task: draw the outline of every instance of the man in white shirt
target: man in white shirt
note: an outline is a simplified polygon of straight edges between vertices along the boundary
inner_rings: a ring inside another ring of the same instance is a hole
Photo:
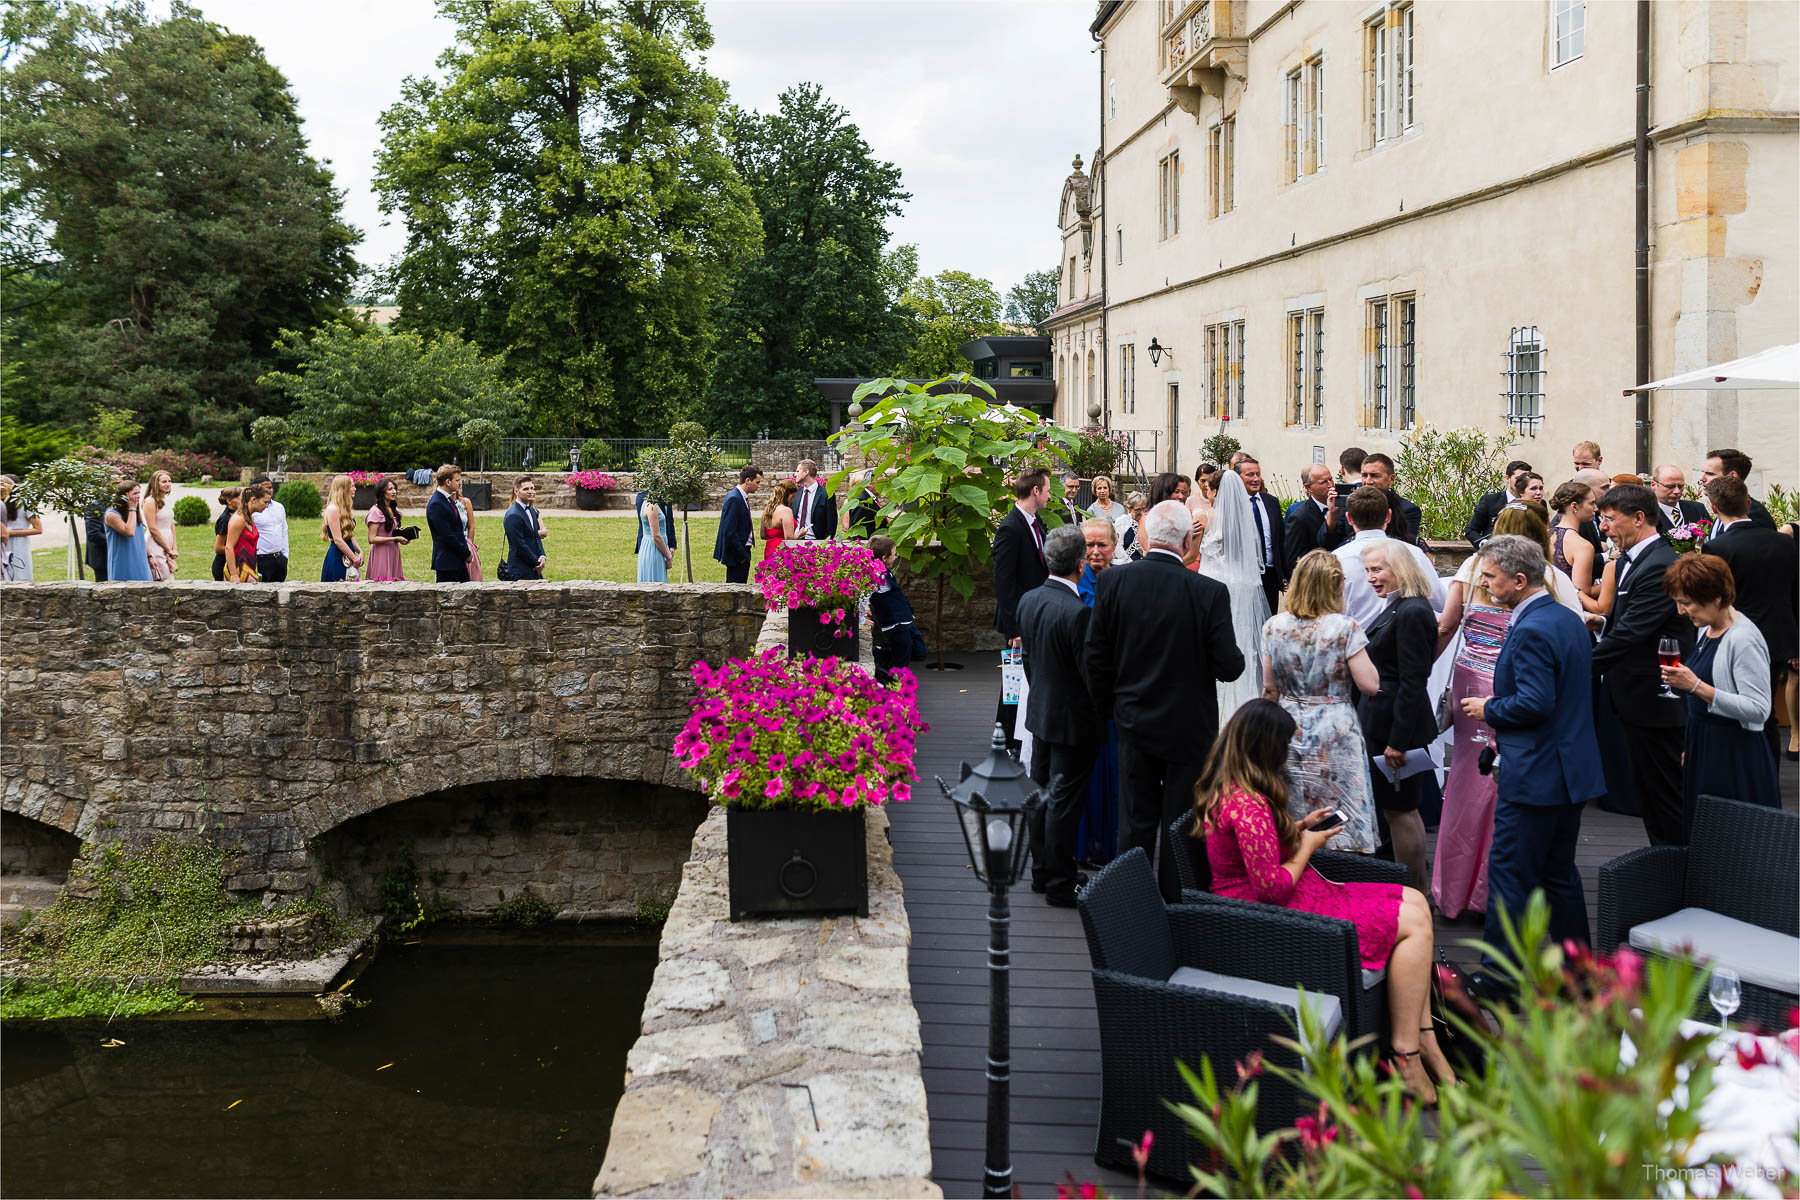
[[[257,546],[257,572],[261,581],[267,583],[286,582],[288,571],[289,536],[285,507],[272,497],[264,509],[251,515],[258,535]],[[261,483],[269,484],[273,493],[273,485],[267,475],[258,475],[251,480],[249,486]]]
[[[1386,494],[1376,487],[1365,486],[1352,493],[1345,506],[1349,522],[1355,532],[1352,538],[1333,552],[1343,567],[1345,612],[1366,629],[1381,612],[1386,604],[1368,583],[1362,555],[1372,543],[1387,538],[1386,525],[1391,512]],[[1424,552],[1411,542],[1393,538],[1420,562],[1432,584],[1431,605],[1434,611],[1441,613],[1447,601],[1447,589],[1435,566]]]

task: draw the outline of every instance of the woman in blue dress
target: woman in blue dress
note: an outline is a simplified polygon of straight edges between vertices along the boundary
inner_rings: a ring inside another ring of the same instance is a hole
[[[147,548],[146,530],[139,517],[141,486],[136,481],[126,480],[115,486],[115,501],[104,513],[106,536],[108,580],[113,581],[152,581]]]
[[[640,537],[637,565],[637,582],[667,582],[668,569],[672,562],[672,554],[664,538],[662,513],[659,504],[647,494],[639,507]]]

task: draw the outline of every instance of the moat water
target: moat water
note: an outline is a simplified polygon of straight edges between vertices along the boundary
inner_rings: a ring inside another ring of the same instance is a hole
[[[409,945],[389,941],[349,991],[365,1003],[336,1021],[267,1019],[268,1008],[208,1006],[230,1018],[16,1026],[0,1028],[0,1191],[10,1196],[590,1196],[657,956],[653,938],[551,926],[543,935],[437,931]]]

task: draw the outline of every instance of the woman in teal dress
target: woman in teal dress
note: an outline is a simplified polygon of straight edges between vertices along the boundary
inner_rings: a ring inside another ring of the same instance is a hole
[[[637,582],[667,582],[672,555],[663,535],[663,518],[659,504],[652,497],[646,496],[639,507],[640,537],[637,565]]]
[[[137,482],[128,480],[117,485],[115,503],[105,512],[106,546],[108,579],[115,582],[152,580],[148,559],[146,529],[139,516],[141,487]]]

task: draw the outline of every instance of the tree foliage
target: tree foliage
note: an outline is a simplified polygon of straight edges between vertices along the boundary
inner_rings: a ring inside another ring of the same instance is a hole
[[[735,112],[728,124],[732,158],[761,215],[762,252],[743,260],[734,272],[730,295],[719,311],[720,343],[706,412],[715,429],[746,437],[767,427],[775,437],[822,437],[826,427],[825,407],[812,378],[860,376],[881,370],[902,352],[908,329],[884,270],[885,218],[898,214],[905,199],[899,168],[875,157],[844,109],[824,99],[817,84],[803,84],[785,91],[774,114]]]
[[[150,20],[141,2],[130,0],[102,10],[75,4],[22,3],[10,6],[2,28],[8,62],[0,70],[0,100],[7,114],[6,153],[0,157],[0,207],[6,217],[5,282],[10,295],[6,337],[8,399],[26,420],[79,423],[98,407],[131,409],[142,416],[145,439],[160,445],[242,450],[248,420],[269,410],[272,398],[257,383],[279,329],[312,326],[332,313],[356,271],[350,250],[360,236],[343,223],[331,172],[310,155],[287,83],[252,39],[227,32],[178,0],[165,21]]]
[[[907,378],[936,379],[965,372],[970,361],[958,353],[958,347],[970,340],[1002,332],[1000,296],[992,283],[957,269],[910,281],[900,301],[913,323],[911,344],[898,361],[893,373]]]
[[[1042,323],[1057,306],[1058,296],[1058,275],[1055,269],[1027,272],[1022,281],[1007,292],[1005,318],[1008,322],[1032,326],[1042,333]]]
[[[754,250],[759,230],[753,203],[724,149],[718,127],[725,89],[694,63],[713,43],[699,0],[439,0],[440,11],[457,25],[456,43],[438,59],[443,79],[409,78],[399,101],[384,113],[376,182],[384,210],[404,218],[409,236],[390,279],[407,329],[460,332],[488,354],[500,354],[528,399],[533,424],[547,432],[653,436],[705,389],[714,338],[712,313],[726,291],[731,263]]]
[[[364,323],[333,322],[306,334],[284,332],[278,346],[299,362],[295,370],[270,372],[261,382],[292,400],[291,422],[305,441],[330,455],[341,448],[344,437],[388,429],[402,430],[425,439],[456,437],[463,424],[482,417],[507,429],[521,421],[525,407],[516,389],[503,379],[499,359],[483,356],[473,344],[447,332],[430,338],[416,332],[392,332]]]

